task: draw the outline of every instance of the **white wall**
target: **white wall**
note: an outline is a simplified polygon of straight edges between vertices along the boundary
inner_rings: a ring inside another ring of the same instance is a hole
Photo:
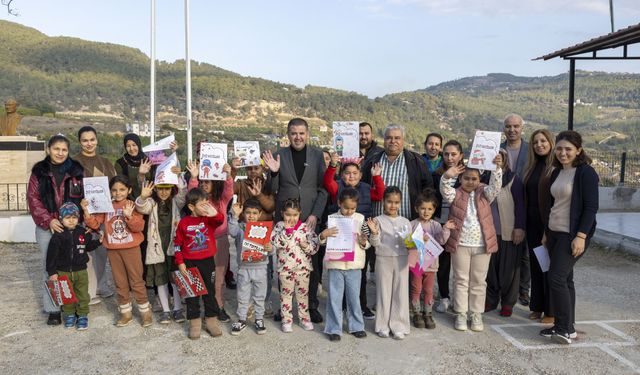
[[[7,242],[26,242],[35,243],[35,225],[30,215],[19,215],[21,216],[0,217],[0,241]]]
[[[636,211],[640,210],[640,189],[627,187],[599,187],[599,210],[632,210]]]

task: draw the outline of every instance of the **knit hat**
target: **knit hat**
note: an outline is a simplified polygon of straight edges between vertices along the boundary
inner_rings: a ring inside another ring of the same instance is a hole
[[[71,202],[65,202],[59,209],[60,218],[63,218],[67,216],[74,216],[79,217],[79,209],[75,203]]]

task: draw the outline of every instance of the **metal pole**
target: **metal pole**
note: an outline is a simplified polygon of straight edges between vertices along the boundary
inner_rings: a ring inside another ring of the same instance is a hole
[[[151,39],[150,68],[150,138],[150,142],[154,144],[155,140],[155,78],[156,74],[155,70],[156,52],[156,26],[155,28],[156,20],[156,0],[151,0]]]
[[[192,160],[192,128],[191,85],[190,56],[189,58],[189,0],[185,0],[185,53],[186,75],[186,104],[187,126],[187,159]]]
[[[626,165],[627,154],[626,151],[622,153],[621,163],[620,178],[619,184],[620,186],[624,186],[625,181]]]
[[[575,60],[570,58],[569,86],[568,112],[568,130],[573,130],[574,116],[574,103],[575,69]]]
[[[614,25],[614,15],[613,4],[613,0],[609,0],[610,10],[611,29],[612,34],[615,30]]]

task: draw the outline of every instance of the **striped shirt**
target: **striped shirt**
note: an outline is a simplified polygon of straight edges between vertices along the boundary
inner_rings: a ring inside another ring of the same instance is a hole
[[[383,153],[380,162],[382,169],[381,177],[384,182],[386,187],[395,186],[399,188],[402,192],[401,206],[398,215],[410,219],[411,217],[411,208],[408,184],[408,173],[404,158],[404,152],[401,152],[396,159],[392,162],[388,159],[386,153]],[[384,212],[384,205],[383,200],[379,202],[373,202],[373,215],[374,217],[382,215]]]

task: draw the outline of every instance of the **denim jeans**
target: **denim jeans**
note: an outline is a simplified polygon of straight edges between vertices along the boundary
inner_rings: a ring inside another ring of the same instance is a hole
[[[359,297],[361,277],[362,270],[358,269],[348,270],[328,269],[328,294],[326,312],[326,320],[324,332],[327,334],[342,334],[342,305],[343,295],[346,295],[347,307],[347,315],[348,331],[351,333],[364,330],[364,322]]]
[[[51,230],[45,230],[40,227],[36,226],[35,232],[36,240],[41,252],[42,257],[43,273],[43,282],[48,280],[49,276],[46,270],[46,262],[48,246],[52,236]],[[55,307],[47,293],[44,289],[44,283],[41,284],[43,307],[43,311],[46,313],[53,313],[60,312],[59,308]]]

